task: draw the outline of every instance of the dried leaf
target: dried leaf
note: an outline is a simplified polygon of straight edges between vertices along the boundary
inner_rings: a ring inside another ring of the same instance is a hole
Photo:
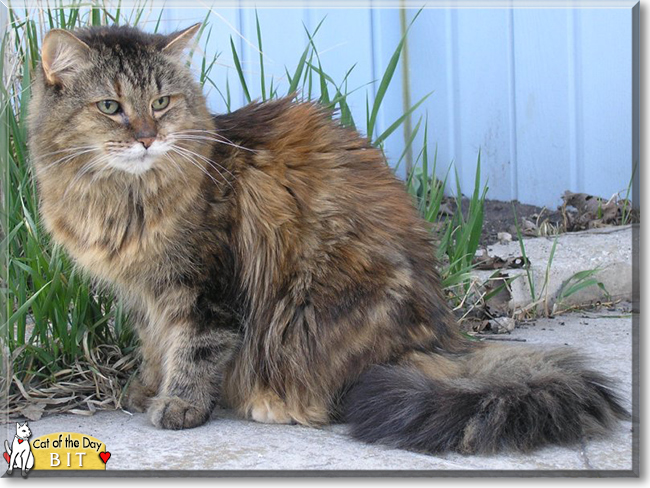
[[[44,403],[32,403],[21,409],[20,411],[23,416],[32,421],[37,421],[42,417],[45,407]]]
[[[505,259],[498,256],[489,256],[486,251],[483,255],[474,257],[473,263],[476,269],[484,270],[507,269],[515,269],[522,268],[528,264],[527,260],[525,260],[523,256],[510,257]]]
[[[438,213],[439,216],[445,216],[450,217],[454,215],[455,211],[450,205],[449,202],[444,202],[440,205]]]
[[[562,198],[564,203],[560,208],[563,214],[565,222],[565,228],[569,231],[575,231],[593,228],[597,228],[620,224],[622,219],[623,209],[626,208],[629,210],[629,201],[622,199],[618,199],[617,194],[608,200],[584,193],[577,193],[566,191]],[[568,210],[572,207],[577,211],[572,213]]]
[[[490,321],[492,331],[498,334],[510,333],[515,329],[516,323],[514,319],[510,317],[497,317]]]
[[[512,332],[515,328],[516,322],[512,317],[498,317],[488,320],[483,320],[476,323],[472,326],[472,331],[475,333],[482,333],[489,332],[493,334],[504,334]]]
[[[476,322],[472,326],[472,331],[477,333],[482,332],[488,328],[489,328],[490,322],[489,324],[489,320],[484,320]]]

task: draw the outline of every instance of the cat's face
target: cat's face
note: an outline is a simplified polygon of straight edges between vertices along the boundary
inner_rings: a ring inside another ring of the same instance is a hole
[[[84,165],[81,170],[89,173],[110,170],[140,175],[155,167],[163,168],[173,163],[170,159],[171,154],[190,156],[182,142],[199,141],[200,132],[189,132],[204,127],[207,114],[201,90],[186,66],[183,50],[196,32],[198,25],[184,31],[170,36],[150,35],[126,27],[83,30],[73,34],[62,31],[52,31],[44,38],[42,49],[42,72],[36,83],[34,100],[31,105],[30,132],[39,150],[35,162],[36,166],[70,164]]]
[[[17,435],[22,438],[25,439],[30,437],[31,435],[31,431],[29,427],[26,422],[23,424],[17,423],[16,426]]]

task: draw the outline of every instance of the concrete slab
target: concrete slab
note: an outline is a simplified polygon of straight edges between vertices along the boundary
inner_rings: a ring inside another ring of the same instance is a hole
[[[566,447],[558,446],[547,447],[527,454],[505,452],[491,456],[466,456],[450,453],[438,456],[425,455],[376,445],[367,445],[348,438],[346,425],[335,425],[320,429],[293,426],[260,424],[238,419],[231,412],[218,410],[207,425],[187,431],[161,431],[150,425],[144,414],[129,414],[122,411],[98,412],[93,416],[61,415],[46,417],[30,424],[34,437],[56,432],[77,432],[93,436],[104,442],[112,454],[106,469],[116,475],[125,470],[142,470],[158,476],[170,471],[183,470],[187,475],[196,470],[211,470],[213,475],[285,470],[323,471],[335,474],[339,471],[360,471],[372,475],[372,470],[410,472],[426,472],[431,475],[479,470],[489,472],[540,470],[547,473],[561,471],[565,474],[584,475],[599,469],[599,474],[631,475],[633,462],[631,422],[621,422],[609,437],[598,439],[586,439],[580,444]],[[618,312],[598,314],[574,314],[551,319],[541,319],[518,328],[511,334],[498,338],[525,341],[522,347],[532,344],[572,346],[591,356],[597,368],[613,376],[627,405],[631,409],[632,389],[632,315]],[[13,437],[13,425],[9,424],[5,438]]]
[[[632,272],[632,226],[611,227],[558,235],[553,259],[550,266],[547,280],[546,275],[552,248],[556,237],[541,237],[524,239],[525,252],[530,261],[536,298],[548,298],[549,311],[557,301],[562,286],[576,273],[587,270],[601,269],[594,277],[603,284],[613,300],[632,300],[633,285]],[[520,310],[533,302],[525,269],[515,269],[502,271],[509,277],[520,276],[512,282],[512,299],[509,305],[510,310]],[[604,300],[607,296],[598,286],[592,286],[583,289],[568,297],[559,304],[563,308],[574,305],[584,305]],[[487,247],[489,255],[505,258],[522,256],[521,248],[518,240],[504,244],[495,244]],[[490,271],[479,271],[474,273],[482,283],[494,272]]]

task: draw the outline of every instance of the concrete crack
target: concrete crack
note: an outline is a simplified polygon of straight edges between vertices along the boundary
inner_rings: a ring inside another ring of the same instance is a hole
[[[584,436],[583,438],[582,436],[580,443],[580,456],[584,464],[586,469],[590,470],[594,469],[590,462],[590,461],[587,454],[587,447]]]

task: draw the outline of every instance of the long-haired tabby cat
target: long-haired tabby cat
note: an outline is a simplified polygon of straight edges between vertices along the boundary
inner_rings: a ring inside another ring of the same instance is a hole
[[[257,421],[317,425],[343,418],[356,438],[422,451],[490,452],[504,447],[526,449],[550,442],[571,442],[586,433],[603,431],[626,414],[602,375],[584,366],[582,358],[570,351],[476,345],[459,334],[440,288],[431,236],[403,187],[388,168],[382,154],[355,131],[338,124],[322,106],[285,99],[252,104],[228,115],[212,116],[182,54],[199,26],[169,35],[150,35],[129,27],[95,28],[71,33],[55,29],[46,35],[30,110],[30,147],[36,171],[44,225],[89,275],[113,287],[130,308],[141,342],[142,362],[138,380],[130,384],[127,407],[148,413],[152,423],[164,429],[183,429],[205,424],[216,404],[224,404]]]

